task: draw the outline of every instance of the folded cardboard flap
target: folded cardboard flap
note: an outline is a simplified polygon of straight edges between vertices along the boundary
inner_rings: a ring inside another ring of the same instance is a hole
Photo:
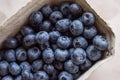
[[[86,1],[87,0],[32,0],[29,2],[23,7],[14,15],[7,20],[3,22],[0,26],[0,46],[1,46],[3,41],[8,37],[10,36],[14,36],[19,30],[21,27],[27,20],[29,16],[32,12],[40,9],[43,5],[48,4],[59,4],[64,1],[70,1],[78,3],[84,10],[85,11],[90,11],[94,13],[96,17],[96,21],[95,24],[97,28],[101,34],[105,35],[109,42],[108,52],[107,50],[105,53],[104,59],[100,61],[96,64],[84,74],[77,80],[84,80],[98,67],[103,63],[110,59],[113,54],[114,56],[114,50],[115,38],[114,34],[111,29],[99,15],[97,15],[97,13],[90,7]]]

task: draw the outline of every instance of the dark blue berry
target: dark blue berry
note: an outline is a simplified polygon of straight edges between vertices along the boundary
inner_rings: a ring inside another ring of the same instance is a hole
[[[25,80],[34,80],[34,76],[33,75],[30,71],[24,70],[23,72],[22,70],[21,76],[22,74],[22,79]]]
[[[10,62],[12,61],[16,61],[15,51],[12,49],[8,50],[6,50],[5,53],[5,59]]]
[[[73,44],[74,48],[86,48],[88,46],[88,42],[87,41],[84,37],[80,36],[75,38],[74,37]]]
[[[35,72],[40,71],[38,70],[42,69],[43,65],[43,61],[41,60],[35,60],[34,62],[33,60],[32,67],[32,71]]]
[[[50,76],[50,80],[58,80],[58,72],[59,71],[55,70],[54,71]]]
[[[61,12],[59,11],[55,11],[51,13],[49,18],[53,24],[54,23],[55,23],[59,20],[63,18],[63,16]]]
[[[51,48],[48,48],[44,50],[42,54],[42,57],[45,63],[49,64],[53,62],[55,58],[54,57],[54,53]]]
[[[81,34],[82,34],[84,28],[82,22],[81,22],[78,20],[74,20],[71,24],[70,28],[70,32],[75,36],[77,36]]]
[[[37,80],[49,80],[49,78],[48,74],[44,71],[37,71],[34,75],[34,79]]]
[[[16,38],[8,38],[3,42],[3,46],[8,49],[14,49],[18,46],[18,42]]]
[[[47,71],[47,74],[52,75],[55,69],[53,65],[49,65],[45,64],[43,68],[46,73]]]
[[[60,61],[64,61],[68,59],[69,58],[69,54],[67,50],[57,49],[56,48],[54,55],[55,53],[55,56],[56,60]]]
[[[73,80],[73,78],[71,74],[67,72],[63,71],[58,75],[58,80]]]
[[[69,54],[72,55],[75,49],[74,48],[70,48],[69,50]]]
[[[20,66],[22,71],[26,70],[31,71],[31,66],[27,61],[23,61],[25,62],[20,63]]]
[[[40,46],[39,44],[40,50],[45,50],[46,48],[50,48],[50,44],[48,40],[47,42],[45,42],[44,44],[40,44]]]
[[[91,61],[95,61],[99,60],[102,56],[102,54],[100,50],[96,49],[94,45],[89,45],[91,46],[88,46],[86,50],[87,56]]]
[[[65,62],[64,65],[64,69],[70,73],[73,74],[77,73],[79,70],[79,66],[78,66],[74,64],[73,64],[72,60],[69,60]]]
[[[17,39],[19,47],[23,42],[22,39],[23,41],[23,36],[20,32],[16,34],[15,37]]]
[[[19,47],[16,51],[16,59],[19,61],[25,61],[27,58],[27,52],[24,50],[26,49],[20,48]]]
[[[43,31],[45,31],[49,32],[51,29],[52,25],[50,21],[46,20],[44,22],[43,20],[42,26],[41,26]]]
[[[57,43],[58,47],[64,49],[68,48],[71,44],[71,39],[69,37],[65,36],[60,36],[57,41]]]
[[[63,62],[59,61],[54,61],[53,66],[54,64],[54,67],[58,70],[63,70]]]
[[[104,36],[100,35],[96,35],[93,40],[93,44],[97,49],[102,50],[106,50],[108,47],[108,41]]]
[[[61,32],[65,32],[68,31],[71,24],[71,20],[69,19],[60,19],[62,20],[58,20],[56,23],[56,25],[55,25],[57,30]]]
[[[5,76],[0,80],[14,80],[12,76],[8,75],[6,76]]]
[[[76,80],[81,76],[81,72],[80,71],[74,74],[72,74],[72,75],[74,79],[75,80]]]
[[[8,69],[10,70],[8,71],[12,74],[11,75],[15,76],[19,74],[20,74],[21,70],[20,66],[15,62],[11,62]]]
[[[83,34],[86,39],[91,39],[97,34],[97,30],[95,26],[88,26],[90,27],[85,27]]]
[[[51,46],[54,51],[58,48],[57,44],[52,44]]]
[[[95,21],[95,15],[94,17],[93,13],[89,12],[85,12],[85,14],[84,12],[81,18],[81,20],[84,24],[84,25],[88,26],[89,25],[93,25]]]
[[[6,61],[0,61],[0,75],[3,76],[7,75],[8,73],[8,69],[9,63]]]
[[[29,48],[27,54],[29,59],[31,60],[35,60],[39,58],[41,54],[41,52],[39,48],[37,47],[31,47],[33,48]]]
[[[22,80],[22,76],[20,75],[18,76],[13,80]]]
[[[86,51],[85,53],[84,49],[80,48],[76,48],[73,53],[72,55],[71,53],[71,59],[74,64],[78,65],[83,64],[86,60]]]
[[[40,25],[43,19],[43,16],[41,12],[40,11],[36,11],[32,13],[29,17],[29,21],[32,26],[36,26],[36,27]]]
[[[49,16],[53,11],[50,5],[46,5],[44,6],[43,6],[41,10],[44,16],[45,17],[49,17]]]
[[[46,43],[49,39],[49,34],[45,31],[41,31],[36,34],[36,39],[37,43],[42,44]]]

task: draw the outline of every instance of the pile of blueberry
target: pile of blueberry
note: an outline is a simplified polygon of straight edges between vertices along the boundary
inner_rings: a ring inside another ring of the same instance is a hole
[[[22,27],[19,33],[14,37],[10,37],[6,39],[3,43],[3,47],[0,51],[0,80],[75,80],[86,71],[97,61],[101,59],[102,59],[103,53],[108,47],[108,40],[102,35],[98,32],[95,26],[95,17],[93,13],[83,11],[81,7],[78,4],[74,3],[64,2],[59,5],[60,6],[54,5],[46,5],[42,7],[39,11],[36,11],[31,14],[28,19],[28,23]]]

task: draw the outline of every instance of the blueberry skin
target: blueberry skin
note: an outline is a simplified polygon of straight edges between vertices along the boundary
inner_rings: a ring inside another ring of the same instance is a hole
[[[33,34],[28,34],[30,35],[26,35],[23,39],[23,42],[24,46],[29,47],[36,44],[35,35]]]
[[[23,72],[22,70],[21,76],[22,74],[22,79],[25,80],[34,80],[33,74],[30,72],[26,70],[24,70]]]
[[[69,50],[69,54],[72,55],[75,49],[74,48],[70,48]]]
[[[36,11],[32,13],[31,14],[29,17],[29,21],[32,26],[39,26],[41,23],[43,19],[43,15],[40,11]]]
[[[95,61],[99,60],[102,56],[102,52],[100,50],[96,49],[94,45],[89,45],[91,46],[88,46],[86,50],[87,56],[91,61]]]
[[[34,79],[37,80],[49,80],[49,78],[48,74],[44,71],[37,71],[34,75]]]
[[[53,11],[50,5],[44,5],[41,10],[44,16],[45,17],[49,17],[49,16]]]
[[[45,31],[41,31],[36,34],[36,39],[37,43],[42,44],[43,44],[49,40],[49,34]]]
[[[66,2],[65,2],[61,4],[60,9],[64,16],[68,16],[66,15],[70,14],[70,4]]]
[[[22,71],[26,70],[31,71],[31,66],[27,61],[23,61],[25,62],[20,63],[20,67]]]
[[[25,61],[27,58],[27,51],[26,53],[25,49],[21,48],[17,48],[19,49],[16,49],[16,59],[19,61]]]
[[[90,60],[86,59],[85,63],[80,66],[80,69],[84,71],[88,70],[92,65],[92,62]]]
[[[0,75],[3,76],[7,75],[8,73],[8,69],[9,63],[6,61],[0,61]]]
[[[0,80],[15,80],[11,77],[13,76],[8,75],[6,76],[5,76]]]
[[[106,50],[108,47],[108,41],[104,36],[100,35],[96,35],[93,40],[93,44],[97,49],[102,50]]]
[[[5,59],[10,62],[15,61],[16,61],[15,51],[12,49],[8,50],[6,50],[5,53]]]
[[[65,62],[64,65],[64,69],[70,73],[73,74],[77,73],[79,70],[79,66],[78,66],[74,64],[73,64],[72,60],[69,60]]]
[[[85,14],[84,12],[81,18],[81,20],[84,24],[85,25],[87,26],[92,25],[95,23],[95,17],[93,13],[89,12],[85,12]]]
[[[31,47],[33,48],[29,48],[27,54],[29,59],[33,61],[34,60],[38,59],[40,57],[41,53],[40,49],[37,47]]]
[[[82,34],[84,28],[83,23],[78,20],[74,20],[71,24],[70,28],[70,32],[75,36],[79,36],[78,35]]]
[[[74,74],[72,74],[72,75],[74,79],[74,80],[78,79],[81,75],[81,72],[80,71]]]
[[[58,75],[58,80],[73,80],[73,78],[71,74],[67,72],[63,71]]]
[[[51,29],[52,25],[50,21],[49,20],[45,20],[44,22],[43,20],[42,26],[41,26],[43,31],[45,31],[49,32]]]
[[[3,43],[4,48],[11,49],[13,49],[17,48],[18,44],[18,42],[16,38],[9,37],[11,38],[7,38]]]
[[[55,23],[59,20],[63,18],[63,14],[59,11],[55,11],[50,14],[49,18],[53,24],[54,23]]]
[[[59,61],[64,61],[68,59],[69,58],[69,54],[67,50],[63,50],[58,48],[57,50],[56,48],[54,55],[55,55],[55,59]]]
[[[44,44],[40,44],[39,46],[40,50],[45,50],[46,48],[50,48],[50,44],[49,41],[45,42]]]
[[[79,65],[83,64],[86,60],[86,53],[84,49],[80,48],[76,48],[71,56],[71,59],[74,64]]]
[[[33,34],[34,32],[34,30],[29,26],[23,26],[20,31],[23,36],[25,36],[29,34]]]
[[[52,44],[51,46],[54,52],[58,47],[57,44]]]
[[[19,74],[20,74],[21,70],[20,66],[15,62],[11,62],[8,68],[10,73],[11,73],[11,75],[15,76]]]
[[[32,67],[32,71],[35,72],[40,71],[38,70],[42,69],[43,65],[43,61],[41,60],[35,60],[34,62],[33,60]]]
[[[23,42],[23,36],[20,32],[16,34],[15,37],[17,39],[19,47]]]
[[[97,30],[95,26],[88,26],[90,27],[85,27],[83,34],[86,39],[91,39],[97,34]]]
[[[52,75],[55,69],[53,65],[49,65],[45,64],[43,68],[46,73],[47,71],[47,74]]]
[[[71,42],[72,42],[70,38],[66,36],[60,36],[57,41],[57,43],[58,47],[64,49],[68,48],[71,44]]]
[[[58,80],[58,72],[59,71],[55,70],[54,71],[50,76],[50,80]]]
[[[18,76],[13,80],[22,80],[22,76],[20,75]]]
[[[68,31],[71,24],[71,20],[66,18],[67,19],[62,19],[57,21],[55,25],[56,29],[60,32],[64,32]]]
[[[52,31],[49,33],[50,39],[51,42],[55,43],[60,36],[61,34],[57,31]]]
[[[53,66],[54,64],[54,67],[58,70],[63,70],[64,66],[63,67],[63,62],[59,61],[54,61]]]
[[[44,50],[42,54],[42,57],[45,63],[49,64],[53,62],[55,58],[53,50],[50,48],[48,48]]]

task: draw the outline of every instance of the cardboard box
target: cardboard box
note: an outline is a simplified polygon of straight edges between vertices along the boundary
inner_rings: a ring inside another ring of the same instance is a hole
[[[66,1],[70,1],[78,3],[84,10],[85,11],[90,11],[94,13],[96,17],[96,21],[95,24],[97,28],[101,34],[105,35],[109,42],[109,46],[107,51],[104,52],[104,58],[100,61],[98,62],[86,72],[77,80],[84,80],[97,68],[104,63],[109,60],[114,56],[115,52],[115,38],[114,34],[111,29],[107,24],[90,6],[87,2],[86,0],[32,0],[29,2],[23,7],[14,15],[5,21],[1,24],[0,25],[0,46],[1,46],[3,41],[8,37],[10,36],[14,36],[19,30],[22,25],[27,22],[28,17],[32,12],[40,9],[43,5],[48,4],[60,4],[60,2]]]

